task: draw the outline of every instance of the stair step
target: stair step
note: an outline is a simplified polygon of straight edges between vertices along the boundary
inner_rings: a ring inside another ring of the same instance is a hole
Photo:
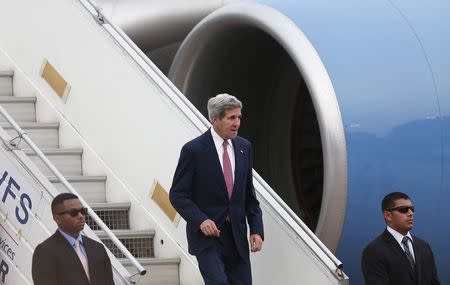
[[[4,96],[0,98],[0,104],[12,117],[16,122],[36,122],[36,113],[35,109],[36,97],[20,97]],[[0,117],[0,122],[6,122],[2,115]]]
[[[147,270],[147,274],[143,276],[136,278],[138,280],[138,284],[155,285],[179,285],[179,270],[180,258],[139,258],[137,259],[143,267]],[[119,260],[129,272],[131,274],[135,274],[136,270],[129,260],[125,259],[119,259]]]
[[[59,123],[39,123],[31,122],[29,123],[23,123],[19,124],[22,129],[26,132],[36,145],[40,148],[59,148],[59,139],[58,135]],[[0,123],[0,125],[9,135],[13,137],[17,136],[16,130],[8,123]],[[24,148],[27,148],[26,143]]]
[[[5,70],[1,70],[0,73],[0,77],[13,77],[14,73],[14,71]]]
[[[107,176],[65,176],[66,180],[72,185],[79,194],[84,199],[89,203],[102,203],[106,202],[106,184]],[[55,177],[51,176],[52,177],[48,177],[49,181],[61,192],[67,192],[67,191],[63,184]]]
[[[139,258],[145,258],[154,257],[154,252],[153,239],[155,232],[154,230],[111,230],[114,234],[124,245],[130,252],[134,257]],[[124,258],[124,255],[120,252],[116,246],[108,237],[103,231],[95,231],[96,235],[100,238],[107,248],[118,258]]]
[[[121,229],[125,230],[130,229],[129,216],[130,203],[90,203],[90,205],[103,222],[112,230]],[[88,216],[86,218],[86,222],[92,230],[100,230],[100,227],[95,223],[93,219]]]
[[[154,257],[152,258],[138,258],[138,260],[140,263],[140,264],[144,266],[149,265],[169,265],[173,264],[175,265],[179,265],[180,261],[181,261],[180,258],[160,258]],[[131,262],[127,259],[118,259],[122,264],[127,265],[131,265]]]
[[[95,210],[117,210],[128,209],[131,207],[131,203],[127,202],[123,203],[90,203],[90,206]]]
[[[154,230],[139,231],[130,229],[129,214],[131,203],[106,203],[106,176],[82,176],[82,149],[59,149],[59,123],[36,123],[36,97],[14,97],[13,84],[13,71],[0,71],[0,103],[28,135],[33,141],[66,178],[82,197],[87,201],[97,214],[105,223],[147,270],[149,274],[139,278],[139,284],[180,285],[179,268],[180,258],[154,258]],[[136,273],[135,269],[111,241],[92,219],[88,216],[86,222],[102,241],[132,274]],[[29,157],[44,174],[49,176],[49,181],[61,192],[67,192],[67,190],[51,172],[33,151],[23,142],[20,146]],[[13,137],[17,136],[16,132],[0,114],[0,127],[4,128],[7,133]]]
[[[81,149],[40,149],[44,154],[55,166],[63,175],[70,175],[77,176],[82,175],[82,166],[81,157],[83,150]],[[42,172],[44,175],[49,176],[54,174],[50,170],[36,154],[31,150],[24,149],[24,151]]]
[[[13,78],[14,72],[10,71],[0,71],[0,96],[12,96],[13,94]]]

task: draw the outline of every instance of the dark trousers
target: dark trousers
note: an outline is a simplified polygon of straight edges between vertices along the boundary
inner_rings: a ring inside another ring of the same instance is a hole
[[[237,251],[232,233],[232,228],[230,223],[226,222],[221,229],[220,237],[216,239],[215,245],[204,250],[196,256],[202,276],[206,285],[251,285],[252,283],[250,261],[242,258]]]

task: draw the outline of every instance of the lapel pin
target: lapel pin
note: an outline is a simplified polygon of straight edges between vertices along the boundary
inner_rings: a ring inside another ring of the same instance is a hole
[[[243,151],[243,150],[240,150],[241,154],[245,153]]]

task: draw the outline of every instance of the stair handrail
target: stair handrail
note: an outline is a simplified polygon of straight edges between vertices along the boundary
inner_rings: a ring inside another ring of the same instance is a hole
[[[254,169],[253,171],[253,176],[260,185],[266,190],[271,190],[267,192],[283,209],[296,224],[301,227],[301,228],[316,245],[324,252],[326,256],[332,260],[336,267],[334,271],[338,277],[343,278],[347,278],[342,270],[343,268],[343,263],[338,259],[334,255],[322,242],[309,228],[298,216],[285,202],[265,181]],[[296,231],[292,224],[289,223],[290,228],[295,231]]]
[[[84,7],[88,11],[89,11],[99,25],[103,27],[112,37],[131,57],[148,76],[159,83],[158,85],[175,105],[186,115],[186,108],[196,117],[186,116],[201,133],[205,131],[212,125],[198,110],[178,89],[159,69],[126,34],[105,15],[94,0],[78,0]],[[322,251],[333,263],[337,267],[333,270],[339,278],[346,278],[342,270],[344,265],[303,222],[289,207],[269,185],[253,170],[253,175],[263,188],[282,208],[292,219]],[[289,223],[292,230],[298,233],[295,227]]]
[[[22,129],[4,108],[0,104],[0,113],[5,119],[16,131],[18,135],[17,138],[23,139],[28,145],[38,156],[66,188],[70,192],[77,195],[82,205],[88,209],[88,214],[107,235],[117,247],[138,271],[139,275],[146,275],[146,270],[136,259],[128,250],[123,244],[114,234],[109,228],[98,216],[85,200],[84,200],[67,180],[53,164],[42,152],[39,148],[31,139],[26,132],[22,130]],[[49,192],[51,196],[53,196],[51,192]]]

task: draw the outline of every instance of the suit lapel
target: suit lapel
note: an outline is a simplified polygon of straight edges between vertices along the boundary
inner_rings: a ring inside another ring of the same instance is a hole
[[[408,268],[409,272],[415,280],[416,276],[415,273],[411,267],[407,257],[404,251],[399,244],[391,234],[386,230],[385,230],[384,234],[384,238],[389,247],[392,249],[393,253],[394,253],[401,256],[401,259],[403,263],[402,266]]]
[[[244,158],[241,152],[242,150],[240,145],[237,139],[233,139],[232,141],[234,153],[235,160],[234,181],[233,191],[232,198],[233,198],[235,191],[240,188],[235,186],[240,185],[241,181],[241,176],[244,172],[242,168],[243,168],[244,164]]]
[[[422,259],[420,250],[417,246],[417,244],[415,239],[413,236],[413,248],[414,252],[415,264],[418,285],[419,283],[420,285],[422,272],[421,259]]]
[[[82,237],[83,241],[83,245],[85,249],[87,257],[88,265],[88,270],[89,268],[91,283],[93,279],[93,274],[90,272],[94,272],[95,268],[93,266],[94,255],[93,253],[95,249],[93,246],[92,242],[87,238],[84,236]],[[91,256],[91,258],[88,257]],[[83,270],[84,272],[84,269]]]
[[[208,131],[204,133],[205,155],[205,159],[207,159],[207,165],[211,165],[212,169],[212,173],[215,175],[215,179],[223,190],[224,197],[228,200],[228,194],[225,179],[223,173],[222,167],[219,159],[217,150],[215,146],[212,136],[210,128]]]
[[[73,268],[72,269],[80,274],[80,276],[83,276],[83,283],[79,283],[82,284],[88,284],[89,282],[88,280],[82,264],[77,254],[74,249],[63,235],[62,235],[57,229],[56,234],[58,238],[58,242],[60,245],[62,252],[61,254],[68,258],[67,259],[70,264],[69,263],[69,268]]]

